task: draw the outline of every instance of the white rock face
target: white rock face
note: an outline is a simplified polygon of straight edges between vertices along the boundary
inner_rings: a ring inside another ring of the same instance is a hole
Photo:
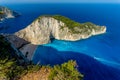
[[[60,40],[64,40],[75,41],[77,40],[89,38],[90,36],[95,35],[101,34],[106,32],[106,27],[104,26],[91,26],[92,29],[87,28],[88,26],[86,25],[84,29],[83,29],[76,27],[74,29],[75,31],[79,31],[81,33],[72,33],[70,29],[68,27],[64,27],[66,26],[65,23],[64,23],[61,21],[59,21],[51,17],[41,16],[43,17],[41,17],[34,21],[34,22],[24,29],[19,31],[15,33],[15,35],[31,43],[32,44],[38,45],[41,44],[45,44],[50,42],[50,38],[54,38]]]
[[[21,30],[18,32],[14,34],[18,36],[21,38],[25,39],[27,41],[32,43],[33,44],[45,44],[50,42],[50,38],[53,37],[57,38],[55,39],[59,38],[60,34],[59,36],[60,31],[58,30],[60,30],[60,26],[64,26],[64,23],[60,22],[59,22],[53,18],[49,17],[42,17],[39,21],[39,19],[35,21],[30,25],[26,28],[22,30]]]
[[[0,6],[0,20],[7,18],[13,18],[19,15],[21,15],[16,12],[11,10],[6,7]]]
[[[96,35],[101,34],[106,32],[106,27],[104,26],[90,25],[88,24],[81,28],[82,27],[74,27],[73,31],[77,31],[77,33],[73,33],[66,25],[66,24],[61,21],[59,21],[51,17],[41,16],[43,17],[41,17],[37,19],[31,24],[27,27],[26,28],[19,31],[14,34],[6,34],[3,36],[7,37],[8,40],[20,51],[26,56],[26,52],[27,54],[27,59],[32,60],[32,58],[34,54],[35,50],[36,50],[38,45],[43,44],[49,43],[51,38],[54,38],[60,40],[65,40],[74,41],[88,38],[93,35]]]

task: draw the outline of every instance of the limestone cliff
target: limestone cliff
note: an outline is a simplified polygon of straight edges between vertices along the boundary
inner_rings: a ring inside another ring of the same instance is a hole
[[[6,7],[0,6],[0,20],[2,20],[6,18],[13,18],[19,15],[21,15],[16,12],[11,10]]]
[[[24,55],[29,61],[32,60],[33,54],[35,51],[37,47],[37,45],[34,45],[27,41],[23,39],[16,36],[17,35],[9,34],[1,34],[3,35],[7,38],[12,45],[22,53],[22,55]],[[26,53],[27,53],[27,54],[26,55]],[[28,53],[29,53],[29,54],[28,55]]]
[[[55,65],[52,67],[51,67],[47,65],[36,65],[31,62],[28,61],[28,59],[26,59],[20,51],[15,48],[13,44],[8,40],[7,36],[12,37],[12,40],[16,39],[17,41],[17,37],[14,36],[14,38],[12,35],[0,34],[0,80],[71,80],[69,79],[74,80],[74,79],[77,80],[83,80],[83,78],[84,76],[80,73],[76,67],[77,65],[76,61],[70,60],[69,61],[64,63],[60,65]],[[21,40],[19,40],[23,43],[25,43],[25,41]],[[10,37],[9,39],[11,39]],[[16,46],[18,46],[17,44]],[[54,75],[55,74],[57,75]],[[74,74],[76,75],[73,75]]]
[[[73,21],[65,17],[61,16],[42,16],[40,17],[34,21],[34,22],[24,29],[17,32],[14,34],[17,36],[24,39],[29,42],[33,44],[39,45],[40,44],[45,44],[50,42],[50,38],[54,38],[59,40],[63,40],[74,41],[88,38],[93,35],[96,35],[101,34],[106,32],[106,27],[104,26],[100,26],[90,23],[85,23],[81,24]],[[70,22],[67,24],[66,23],[66,22]],[[70,24],[72,25],[67,25]],[[64,20],[65,18],[65,22]],[[70,23],[74,23],[72,24]],[[62,19],[59,19],[60,18]],[[74,24],[74,27],[73,25]]]
[[[19,50],[23,53],[23,55],[27,57],[27,59],[32,60],[32,58],[36,49],[37,49],[37,45],[44,44],[46,44],[50,42],[51,38],[54,38],[60,40],[65,40],[74,41],[88,38],[93,35],[96,35],[101,34],[105,32],[106,32],[106,27],[104,26],[100,26],[90,23],[85,23],[81,24],[73,21],[69,19],[62,16],[42,16],[37,19],[31,24],[27,27],[26,28],[19,31],[14,34],[7,34],[3,35],[6,36],[9,41]]]

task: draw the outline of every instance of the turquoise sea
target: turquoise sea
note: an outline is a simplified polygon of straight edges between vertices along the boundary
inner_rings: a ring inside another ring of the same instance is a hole
[[[78,70],[84,74],[85,75],[84,80],[120,80],[120,4],[72,4],[66,4],[68,3],[62,4],[58,4],[53,3],[49,4],[48,3],[46,4],[1,4],[1,5],[9,7],[9,8],[18,12],[21,13],[21,16],[11,19],[7,19],[0,23],[0,33],[13,33],[19,30],[24,28],[28,25],[35,19],[39,16],[42,15],[48,14],[53,15],[57,14],[62,15],[68,17],[73,20],[81,23],[86,22],[92,22],[98,25],[104,25],[107,27],[107,31],[105,34],[94,36],[90,38],[83,40],[73,42],[67,41],[55,40],[54,38],[51,43],[43,45],[39,45],[34,55],[33,60],[34,63],[38,63],[45,65],[51,64],[50,65],[60,64],[72,59],[72,60],[76,60],[76,61],[78,65]]]

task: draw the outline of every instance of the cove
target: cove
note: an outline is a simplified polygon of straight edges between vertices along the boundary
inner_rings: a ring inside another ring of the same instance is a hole
[[[78,66],[78,70],[84,74],[85,76],[84,75],[84,80],[119,80],[120,78],[120,70],[110,66],[108,66],[104,64],[103,64],[99,61],[98,61],[95,59],[89,56],[82,53],[75,52],[69,51],[60,51],[55,49],[55,48],[48,46],[39,46],[33,58],[34,63],[38,63],[39,61],[39,64],[46,65],[52,65],[50,66],[63,63],[69,60],[76,60]]]

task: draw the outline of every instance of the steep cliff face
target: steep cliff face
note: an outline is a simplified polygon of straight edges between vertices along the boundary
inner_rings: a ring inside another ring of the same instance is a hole
[[[29,64],[29,63],[28,59],[23,56],[21,52],[16,49],[9,41],[7,38],[0,34],[0,80],[17,80],[19,79],[14,79],[12,78],[18,76],[20,72],[18,71],[23,69],[21,67],[20,69],[20,64],[21,66],[27,64],[25,65]]]
[[[14,47],[20,51],[22,55],[24,55],[29,61],[32,60],[33,55],[37,47],[37,45],[34,45],[27,41],[23,39],[16,36],[17,35],[9,34],[3,34],[9,41]]]
[[[5,18],[13,18],[19,15],[17,12],[11,10],[6,7],[0,6],[0,20],[4,19]]]
[[[60,33],[59,29],[60,31],[60,26],[64,26],[64,23],[60,21],[60,22],[57,20],[53,18],[49,17],[40,17],[42,18],[38,19],[35,21],[30,25],[26,28],[14,34],[20,37],[21,38],[25,39],[27,41],[32,43],[33,44],[45,44],[49,42],[50,42],[50,38],[54,37],[55,38],[59,38],[59,33]]]
[[[17,36],[24,39],[29,42],[33,44],[37,44],[35,45],[41,44],[45,44],[50,42],[50,38],[54,38],[60,40],[64,40],[75,41],[77,40],[89,38],[90,36],[95,35],[101,34],[106,32],[106,27],[104,26],[100,26],[90,23],[79,24],[71,28],[71,26],[69,26],[64,22],[61,20],[59,20],[53,16],[42,16],[40,17],[34,21],[34,22],[24,29],[17,32],[14,34]]]
[[[88,38],[93,35],[96,35],[101,34],[106,32],[106,27],[104,26],[98,26],[94,24],[90,23],[85,23],[81,24],[73,21],[67,18],[63,17],[61,19],[61,16],[42,16],[37,19],[31,24],[27,27],[26,28],[19,31],[14,34],[7,34],[3,36],[7,37],[10,42],[19,50],[23,53],[23,55],[27,57],[27,59],[32,60],[33,55],[35,51],[36,50],[38,45],[42,44],[46,44],[50,42],[52,37],[53,38],[60,40],[63,40],[74,41]]]
[[[23,43],[27,44],[26,43],[24,40],[19,40],[19,38],[15,37],[17,36],[6,34],[8,35],[4,34],[0,34],[0,80],[71,80],[69,79],[74,80],[74,79],[77,80],[83,80],[83,78],[84,76],[79,72],[78,71],[76,68],[77,64],[75,61],[71,60],[60,65],[54,65],[53,67],[42,65],[36,65],[28,61],[24,55],[23,57],[23,55],[19,50],[15,48],[15,46],[17,47]],[[19,44],[15,43],[18,44],[14,46],[11,41],[13,40],[13,41],[17,40],[22,42],[21,43],[19,42]],[[28,48],[30,51],[30,44]],[[10,41],[7,39],[11,39]],[[54,75],[55,74],[57,75]],[[76,75],[73,75],[74,74]]]

